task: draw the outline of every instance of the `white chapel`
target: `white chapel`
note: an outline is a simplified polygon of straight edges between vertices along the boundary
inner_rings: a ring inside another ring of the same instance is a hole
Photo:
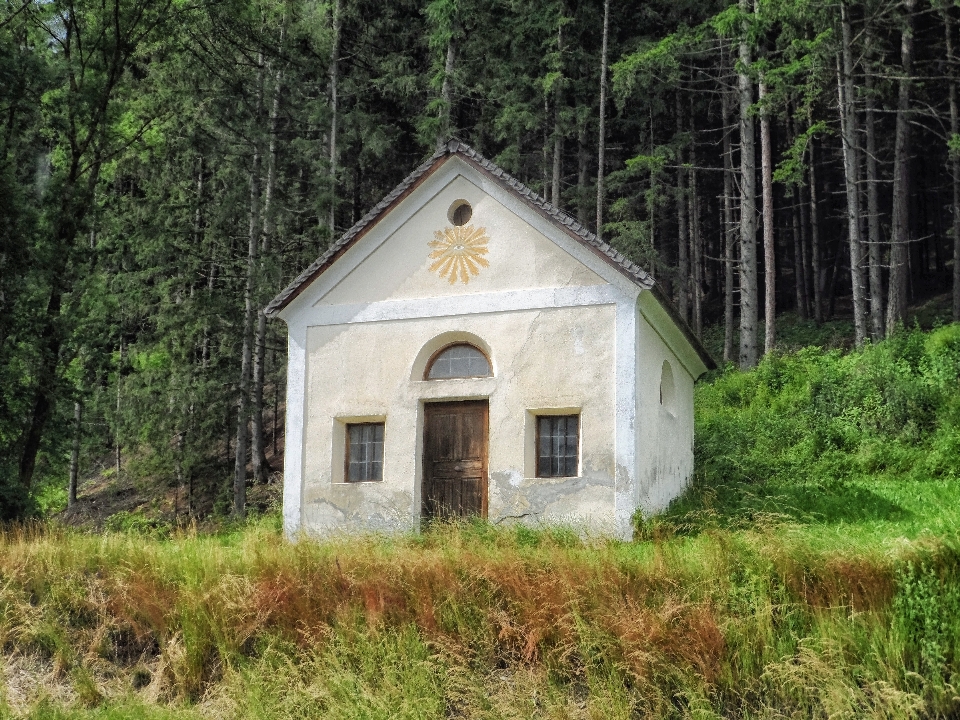
[[[278,296],[265,310],[289,326],[283,516],[287,535],[417,529],[426,520],[480,515],[493,523],[564,524],[586,532],[630,538],[634,512],[658,512],[685,488],[693,469],[693,385],[714,363],[648,274],[468,146],[452,139],[399,185]]]

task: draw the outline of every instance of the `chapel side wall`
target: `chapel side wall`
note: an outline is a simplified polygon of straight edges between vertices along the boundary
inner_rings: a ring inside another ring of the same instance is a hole
[[[640,315],[638,323],[638,376],[637,473],[639,480],[639,506],[646,516],[662,511],[685,490],[692,478],[693,472],[694,417],[693,406],[694,378],[647,320]],[[675,393],[672,402],[661,404],[661,384],[664,362],[668,362],[672,371]]]
[[[615,431],[615,305],[601,305],[492,313],[428,319],[398,320],[312,327],[307,332],[307,379],[302,514],[305,531],[315,534],[354,530],[402,530],[419,525],[423,410],[424,402],[489,398],[489,476],[488,517],[492,522],[563,523],[594,531],[611,533],[614,521]],[[581,419],[581,476],[574,478],[536,479],[533,449],[537,411],[579,412]],[[415,359],[434,338],[445,334],[476,335],[491,351],[493,378],[424,381],[414,374]],[[375,420],[385,422],[383,481],[367,483],[342,483],[343,431],[347,423]]]

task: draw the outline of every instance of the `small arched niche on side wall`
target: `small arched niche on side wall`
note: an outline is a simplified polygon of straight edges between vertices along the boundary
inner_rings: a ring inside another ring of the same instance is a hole
[[[661,407],[672,415],[676,415],[677,394],[672,367],[668,361],[664,361],[662,367],[660,383],[660,390],[659,394]]]
[[[457,331],[450,331],[436,336],[423,345],[414,361],[411,370],[410,380],[421,381],[425,380],[429,364],[441,350],[451,346],[460,345],[467,345],[472,346],[480,351],[488,361],[489,369],[488,377],[496,375],[495,361],[490,346],[481,338],[469,332]]]

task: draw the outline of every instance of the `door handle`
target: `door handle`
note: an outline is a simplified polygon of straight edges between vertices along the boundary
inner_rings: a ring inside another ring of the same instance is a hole
[[[454,471],[459,472],[464,470],[464,468],[462,465],[458,464],[453,467]]]

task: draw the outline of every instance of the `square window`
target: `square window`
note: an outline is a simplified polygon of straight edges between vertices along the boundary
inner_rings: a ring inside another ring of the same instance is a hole
[[[537,477],[574,477],[578,475],[579,443],[579,415],[549,415],[537,417]]]
[[[345,478],[347,482],[382,481],[383,459],[384,422],[348,424],[346,428],[346,469]]]

